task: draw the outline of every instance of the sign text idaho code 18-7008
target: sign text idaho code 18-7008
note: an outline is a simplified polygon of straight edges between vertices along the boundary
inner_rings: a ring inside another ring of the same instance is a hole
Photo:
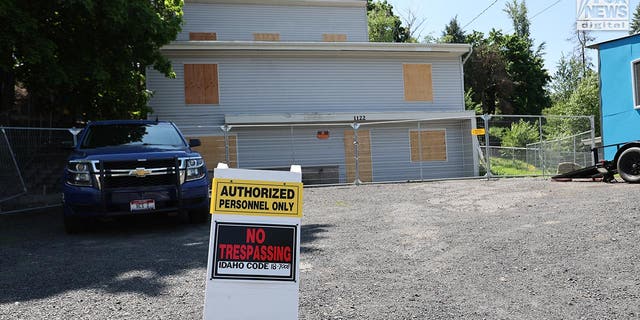
[[[273,280],[295,281],[296,226],[240,223],[230,223],[218,222],[216,228],[216,232],[214,244],[215,252],[213,262],[212,278],[236,279]]]

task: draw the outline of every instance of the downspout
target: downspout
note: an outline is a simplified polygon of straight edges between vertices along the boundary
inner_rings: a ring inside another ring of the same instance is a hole
[[[467,61],[470,57],[473,52],[473,47],[471,44],[470,47],[469,51],[467,55],[462,62],[463,65],[466,64]]]

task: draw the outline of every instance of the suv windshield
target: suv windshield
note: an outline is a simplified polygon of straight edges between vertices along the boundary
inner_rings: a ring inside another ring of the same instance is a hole
[[[93,125],[88,127],[85,137],[81,145],[82,148],[97,148],[110,146],[133,145],[161,145],[184,146],[184,142],[175,128],[170,123],[149,123],[147,124],[123,124]]]

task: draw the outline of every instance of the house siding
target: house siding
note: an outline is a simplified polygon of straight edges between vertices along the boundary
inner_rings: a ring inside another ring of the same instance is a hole
[[[474,175],[474,165],[472,145],[469,135],[471,124],[471,120],[459,120],[455,121],[436,121],[420,122],[420,130],[446,130],[446,141],[447,157],[446,161],[433,161],[411,162],[411,148],[409,136],[409,131],[418,129],[417,123],[399,124],[373,127],[371,131],[371,144],[373,168],[373,181],[397,181],[420,180],[459,177],[468,177]]]
[[[189,40],[189,32],[216,32],[218,41],[253,41],[253,33],[279,33],[281,41],[304,41],[319,42],[323,40],[323,34],[347,34],[347,41],[356,42],[368,42],[366,10],[364,6],[358,7],[302,6],[263,5],[237,4],[216,4],[186,3],[184,7],[184,23],[182,32],[178,36],[177,40]]]
[[[296,58],[226,58],[172,59],[176,78],[170,80],[152,69],[148,73],[148,88],[155,92],[149,104],[154,111],[153,117],[157,116],[162,119],[170,119],[180,126],[195,125],[223,125],[225,114],[276,114],[321,112],[326,113],[351,112],[355,114],[371,112],[455,112],[464,111],[462,80],[459,58],[418,59]],[[183,64],[218,63],[220,99],[219,105],[186,105],[184,93]],[[432,63],[433,101],[423,102],[409,102],[404,99],[402,63]]]
[[[419,126],[421,130],[446,130],[447,161],[412,162],[409,131],[418,129],[418,122],[409,122],[390,125],[364,125],[359,130],[368,130],[370,134],[372,169],[372,181],[402,181],[474,176],[475,168],[471,140],[468,133],[471,128],[471,120],[452,120],[448,121],[422,121]],[[242,128],[232,129],[231,133],[237,136],[238,166],[242,168],[263,169],[286,168],[295,163],[305,168],[316,167],[338,167],[339,183],[349,183],[354,181],[347,181],[344,136],[345,130],[354,130],[347,126],[333,126],[329,128],[330,139],[322,140],[316,138],[316,131],[328,129],[319,125],[307,127],[296,127]]]

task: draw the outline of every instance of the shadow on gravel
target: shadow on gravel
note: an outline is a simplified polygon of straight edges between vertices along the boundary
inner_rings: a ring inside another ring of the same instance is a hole
[[[70,236],[64,233],[60,209],[52,209],[46,212],[6,216],[0,215],[0,303],[25,301],[53,296],[67,291],[85,289],[115,293],[128,292],[156,296],[169,289],[167,277],[196,269],[202,269],[202,282],[205,278],[209,232],[209,224],[182,225],[170,217],[149,217],[102,222],[93,226],[85,233]]]
[[[328,229],[335,226],[331,224],[311,224],[307,225],[303,224],[301,227],[301,253],[306,253],[319,251],[320,249],[310,246],[318,239],[323,238],[320,234],[328,232]]]

